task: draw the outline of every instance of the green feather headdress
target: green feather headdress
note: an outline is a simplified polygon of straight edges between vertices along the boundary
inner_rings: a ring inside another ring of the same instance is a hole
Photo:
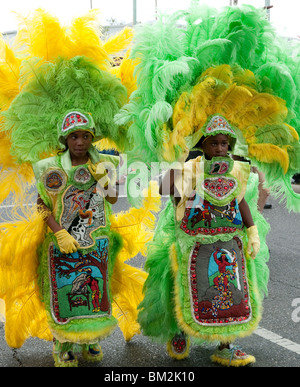
[[[136,32],[132,54],[133,59],[140,60],[136,69],[138,89],[117,116],[117,122],[121,124],[131,124],[128,133],[135,142],[135,147],[129,155],[128,162],[142,160],[150,165],[151,161],[166,161],[170,162],[180,159],[191,142],[191,137],[199,138],[211,115],[221,115],[237,130],[238,144],[246,156],[266,174],[266,182],[276,194],[281,193],[287,200],[288,209],[300,210],[300,196],[294,193],[290,185],[291,176],[300,171],[299,142],[300,126],[295,114],[299,105],[300,87],[296,61],[286,49],[287,43],[281,40],[267,20],[265,11],[251,6],[227,7],[220,11],[207,7],[199,6],[195,0],[189,10],[162,17],[154,24],[139,27]],[[300,44],[297,49],[300,53]]]
[[[121,145],[123,139],[120,135],[119,127],[114,123],[114,116],[127,99],[127,92],[125,88],[117,78],[106,71],[101,70],[86,58],[82,57],[76,57],[71,59],[58,58],[54,63],[47,62],[41,64],[35,60],[24,62],[23,72],[25,79],[25,71],[31,71],[32,79],[24,86],[7,111],[3,113],[5,119],[3,129],[10,133],[12,143],[11,154],[16,157],[19,163],[29,162],[33,163],[48,155],[55,153],[61,146],[56,126],[62,122],[62,117],[69,111],[80,109],[86,112],[91,112],[95,125],[95,138],[107,138]]]
[[[21,197],[27,184],[32,184],[34,180],[31,163],[37,161],[39,157],[46,157],[56,152],[61,145],[57,140],[57,126],[68,111],[76,109],[83,112],[92,114],[96,125],[95,129],[101,137],[107,137],[96,144],[101,148],[118,146],[121,152],[126,145],[126,132],[122,127],[119,131],[113,121],[113,116],[121,105],[128,100],[128,96],[137,88],[133,72],[135,63],[128,58],[128,49],[133,36],[133,30],[128,27],[105,41],[97,19],[98,10],[92,10],[85,15],[75,18],[68,27],[61,25],[57,17],[40,8],[26,16],[18,15],[19,23],[17,35],[13,42],[8,43],[0,36],[0,157],[1,168],[0,183],[2,188],[0,194],[1,203],[11,191]],[[124,58],[120,66],[113,67],[113,58],[125,49]]]

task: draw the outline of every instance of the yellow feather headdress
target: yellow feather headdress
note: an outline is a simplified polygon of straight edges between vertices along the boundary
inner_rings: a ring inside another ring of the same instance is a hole
[[[39,61],[39,67],[44,63],[54,62],[60,57],[70,59],[79,56],[85,56],[100,68],[115,75],[127,89],[129,97],[136,87],[134,74],[135,63],[129,59],[125,51],[129,49],[133,36],[132,28],[126,27],[119,33],[105,41],[103,37],[97,19],[99,10],[91,10],[85,15],[74,19],[69,27],[61,25],[58,18],[42,9],[38,9],[26,16],[18,14],[19,24],[17,35],[11,46],[1,35],[0,40],[0,109],[2,113],[8,110],[13,100],[34,76],[34,67],[31,63]],[[11,136],[9,132],[3,130],[3,115],[0,115],[0,163],[2,169],[0,179],[1,188],[0,203],[6,198],[11,189],[18,194],[22,194],[25,185],[33,183],[33,174],[30,164],[19,165],[17,159],[11,155]],[[119,67],[113,67],[114,55],[119,55],[123,52],[124,59]],[[102,148],[113,145],[104,140]]]
[[[34,207],[22,205],[29,199],[27,189],[34,181],[32,167],[29,162],[20,162],[11,154],[12,146],[11,130],[4,130],[5,112],[11,107],[12,103],[36,76],[35,72],[37,68],[51,69],[56,63],[74,59],[83,57],[87,58],[86,63],[91,62],[93,66],[118,78],[128,91],[128,97],[136,89],[134,73],[135,62],[129,59],[127,51],[133,36],[133,30],[127,27],[118,34],[104,41],[97,20],[97,11],[91,11],[87,14],[74,20],[68,28],[61,25],[56,17],[41,9],[28,16],[19,16],[20,25],[14,43],[10,46],[1,36],[0,41],[0,108],[1,112],[0,121],[0,163],[1,167],[0,182],[1,187],[0,204],[12,193],[14,197],[15,211],[10,220],[0,225],[1,238],[0,243],[0,318],[3,319],[4,311],[6,315],[6,340],[11,347],[20,347],[29,336],[36,336],[50,341],[52,336],[48,326],[45,309],[39,298],[37,279],[38,258],[36,252],[44,237],[44,220]],[[149,228],[151,221],[151,211],[157,210],[157,200],[150,199],[144,210],[131,212],[125,221],[126,214],[112,221],[114,227],[121,235],[125,241],[116,269],[116,274],[122,273],[123,282],[112,279],[115,293],[115,302],[120,309],[114,312],[120,320],[120,325],[127,340],[140,330],[136,321],[136,303],[140,300],[145,274],[140,270],[131,268],[123,262],[144,249],[144,245],[151,236]],[[140,230],[139,243],[135,247],[132,243],[132,234]],[[124,56],[120,66],[114,66],[114,56]],[[127,283],[132,284],[131,289],[125,287]],[[23,216],[17,215],[20,210]],[[126,303],[127,311],[123,308]]]
[[[300,197],[291,188],[290,180],[292,176],[300,170],[300,149],[299,136],[296,130],[287,123],[289,111],[284,100],[272,94],[258,92],[256,87],[254,74],[248,70],[244,70],[236,66],[224,65],[209,68],[198,78],[198,83],[182,93],[175,104],[172,119],[164,125],[165,136],[162,148],[164,158],[169,161],[174,161],[179,146],[183,151],[188,147],[192,148],[205,133],[206,126],[211,116],[219,115],[225,118],[234,130],[238,140],[236,152],[243,148],[243,156],[248,158],[266,174],[266,182],[276,196],[283,194],[287,201],[287,208],[300,211]]]
[[[281,192],[288,198],[288,208],[300,209],[300,199],[291,190],[291,176],[300,170],[299,141],[298,137],[300,126],[297,116],[300,101],[299,94],[300,86],[297,61],[300,45],[295,49],[295,53],[291,54],[287,42],[282,42],[266,18],[264,10],[245,5],[238,7],[226,7],[219,12],[215,9],[203,6],[196,0],[189,9],[160,17],[155,23],[143,26],[136,30],[135,39],[132,51],[132,58],[139,61],[137,65],[137,90],[132,96],[129,104],[123,107],[117,117],[119,123],[131,125],[128,132],[135,141],[135,146],[128,158],[128,164],[139,159],[148,162],[171,161],[180,160],[197,143],[212,116],[217,115],[223,117],[237,133],[237,141],[235,152],[243,150],[245,155],[266,174],[266,182],[276,193]]]
[[[198,140],[205,132],[206,125],[210,117],[214,115],[220,115],[226,118],[238,134],[239,138],[248,146],[248,156],[260,162],[269,162],[278,161],[285,174],[289,167],[289,147],[297,146],[299,138],[295,129],[285,123],[288,113],[285,101],[278,97],[267,93],[258,93],[255,89],[248,86],[253,80],[254,74],[246,70],[242,77],[244,84],[240,84],[234,73],[234,69],[227,65],[221,65],[205,71],[199,78],[199,83],[192,87],[190,92],[183,92],[175,105],[172,120],[172,125],[169,129],[169,135],[166,147],[170,149],[169,143],[182,145],[182,148],[186,147],[186,141],[189,140],[189,136],[193,136]],[[175,158],[174,147],[172,156],[171,151],[165,153],[165,158],[171,160]],[[264,149],[263,153],[258,151],[258,149]],[[239,70],[239,77],[242,71]]]

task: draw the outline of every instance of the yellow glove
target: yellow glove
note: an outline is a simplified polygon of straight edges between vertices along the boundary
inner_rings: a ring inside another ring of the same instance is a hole
[[[250,227],[247,229],[248,241],[247,252],[254,260],[260,248],[260,240],[259,238],[257,226],[256,227],[255,225]],[[253,252],[251,254],[251,252],[253,248]]]
[[[79,247],[80,249],[80,244],[76,241],[74,237],[73,237],[64,229],[62,229],[54,234],[57,240],[58,245],[61,252],[67,254],[76,252]]]
[[[107,173],[106,168],[104,167],[102,162],[96,163],[98,164],[92,164],[89,160],[88,164],[88,168],[90,172],[96,181],[99,182],[102,187],[106,187],[109,184],[110,180]]]

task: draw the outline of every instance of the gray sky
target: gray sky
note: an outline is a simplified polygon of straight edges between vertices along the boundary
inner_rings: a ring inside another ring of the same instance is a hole
[[[70,0],[0,0],[0,31],[5,32],[17,29],[17,19],[14,12],[25,14],[37,8],[43,8],[58,17],[63,24],[69,24],[73,17],[79,16],[91,9],[91,7],[100,9],[99,22],[105,26],[108,20],[113,19],[120,22],[129,23],[133,21],[133,0],[82,0],[78,1]],[[271,11],[271,21],[279,33],[286,36],[297,37],[300,33],[300,28],[298,20],[300,13],[300,0],[270,0],[270,3],[274,6]],[[174,0],[136,0],[137,8],[137,22],[143,22],[155,19],[155,3],[157,3],[158,9],[164,12],[171,12],[188,7],[190,1]],[[207,4],[219,8],[230,4],[230,0],[200,0],[200,3]],[[266,0],[239,0],[238,3],[251,4],[258,7],[263,7]]]

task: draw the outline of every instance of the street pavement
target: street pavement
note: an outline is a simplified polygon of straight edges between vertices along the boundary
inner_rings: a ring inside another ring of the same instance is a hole
[[[264,215],[272,227],[267,239],[270,251],[269,270],[270,268],[269,293],[265,299],[263,317],[258,330],[249,337],[237,340],[236,344],[241,345],[244,351],[250,353],[256,357],[256,363],[250,368],[273,367],[300,367],[300,240],[299,236],[300,226],[300,214],[290,213],[272,196],[269,201],[272,205],[272,209],[264,210]],[[142,335],[136,336],[127,344],[118,328],[117,329],[112,335],[101,342],[104,357],[101,363],[87,363],[79,356],[79,367],[97,368],[105,381],[115,378],[115,381],[121,381],[121,374],[125,372],[154,372],[151,376],[155,378],[154,373],[163,370],[169,371],[170,373],[158,377],[175,379],[173,372],[182,372],[177,377],[186,378],[196,376],[200,382],[200,373],[202,367],[220,368],[220,366],[210,363],[210,356],[215,348],[211,344],[204,346],[192,345],[189,358],[181,361],[172,360],[166,353],[165,346],[154,342]],[[28,339],[20,350],[13,350],[7,346],[4,336],[4,325],[0,322],[0,367],[53,367],[52,350],[52,343],[33,338]],[[118,202],[114,207],[114,211],[124,211],[129,207],[126,197],[120,197]],[[143,266],[145,258],[138,256],[131,261],[133,265]],[[187,374],[192,371],[196,374]],[[145,381],[145,377],[139,380]]]

